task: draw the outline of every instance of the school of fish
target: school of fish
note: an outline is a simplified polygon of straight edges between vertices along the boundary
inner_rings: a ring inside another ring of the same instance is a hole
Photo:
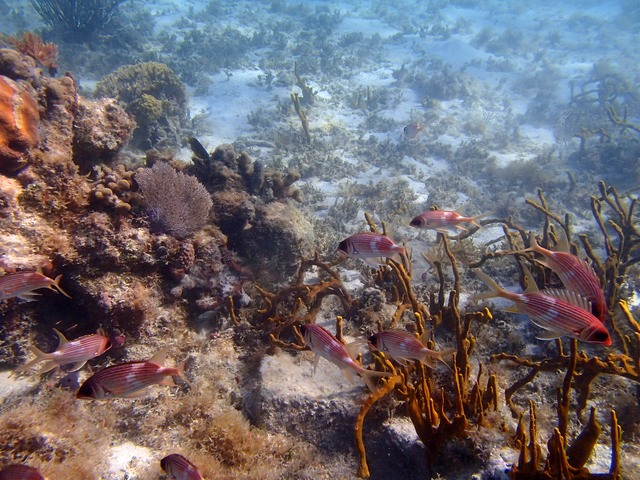
[[[543,258],[532,258],[556,273],[566,289],[539,289],[529,270],[523,266],[527,281],[527,288],[523,293],[508,292],[482,271],[476,271],[476,275],[489,287],[489,291],[472,296],[472,302],[501,296],[514,304],[505,311],[529,315],[532,323],[545,330],[536,338],[548,340],[566,336],[586,342],[609,346],[612,342],[605,324],[608,312],[604,294],[593,269],[583,260],[562,248],[558,251],[551,251],[540,246],[532,233],[527,248],[509,253],[516,255],[537,254]],[[408,331],[394,329],[371,334],[367,340],[345,345],[326,329],[316,324],[304,324],[298,327],[307,348],[315,354],[313,373],[322,357],[337,367],[349,381],[353,382],[354,375],[360,376],[371,391],[377,390],[376,381],[391,374],[366,368],[355,359],[355,349],[365,343],[372,352],[380,352],[404,367],[415,360],[435,369],[437,360],[453,371],[449,360],[456,349],[432,350],[426,346],[429,331],[419,338]],[[175,386],[174,377],[180,377],[185,384],[191,385],[184,373],[184,364],[174,367],[165,367],[167,350],[163,348],[150,359],[117,364],[99,370],[85,380],[77,391],[76,398],[84,400],[132,399],[144,396],[152,385]],[[40,373],[66,367],[70,371],[78,371],[88,362],[111,349],[111,340],[101,331],[69,341],[62,332],[54,329],[59,341],[56,351],[47,354],[34,346],[29,348],[36,357],[16,370],[22,373],[43,362]],[[391,260],[399,262],[407,259],[407,247],[396,243],[388,236],[370,232],[362,232],[350,236],[338,243],[337,251],[342,255],[363,261],[373,268],[379,268]],[[61,274],[54,279],[45,276],[39,268],[35,271],[10,273],[0,277],[0,300],[18,298],[27,301],[37,300],[39,289],[50,289],[71,298],[60,286]],[[422,229],[430,229],[445,235],[466,231],[466,225],[481,226],[477,221],[485,215],[466,217],[454,211],[430,210],[415,216],[408,225]],[[198,468],[182,455],[175,453],[161,459],[161,469],[171,478],[178,480],[203,480]],[[37,480],[43,478],[35,468],[17,464],[8,466],[0,472],[0,479]],[[407,136],[412,139],[422,130],[416,125],[410,125],[404,129]]]

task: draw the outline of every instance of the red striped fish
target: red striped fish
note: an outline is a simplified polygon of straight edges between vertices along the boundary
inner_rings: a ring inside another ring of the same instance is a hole
[[[174,368],[164,366],[167,349],[163,348],[150,359],[145,361],[135,361],[108,367],[94,374],[83,383],[77,393],[77,398],[86,399],[136,398],[145,394],[149,386],[156,385],[175,386],[172,376],[180,376],[186,383],[190,384],[184,375],[184,364]]]
[[[391,376],[386,372],[380,372],[365,369],[351,357],[346,348],[337,338],[328,331],[322,327],[314,324],[308,324],[300,327],[305,343],[316,355],[314,361],[314,374],[321,356],[338,367],[346,378],[353,384],[353,372],[361,376],[371,391],[377,391],[374,383],[373,378]]]
[[[539,245],[536,240],[535,235],[530,233],[530,246],[523,250],[512,253],[534,252],[543,255],[544,259],[535,260],[556,273],[566,288],[586,298],[591,304],[594,315],[604,323],[606,319],[608,312],[605,296],[598,279],[592,267],[584,260],[568,252],[568,245],[565,237],[559,248],[566,251],[551,251]]]
[[[25,465],[17,464],[13,464],[6,467],[0,471],[0,480],[45,480],[44,478],[36,468],[30,467]]]
[[[17,372],[23,372],[40,362],[46,362],[39,373],[44,373],[54,369],[63,365],[73,364],[71,371],[76,371],[82,368],[88,360],[99,356],[111,348],[111,343],[109,338],[100,333],[86,335],[70,341],[58,330],[54,329],[59,338],[59,344],[56,350],[50,353],[46,353],[34,346],[30,347],[31,352],[36,355],[35,359],[16,369]]]
[[[472,217],[466,217],[461,215],[454,211],[440,210],[429,210],[417,216],[411,220],[410,225],[417,228],[435,230],[444,234],[453,234],[462,232],[467,230],[462,224],[470,223],[480,228],[482,226],[476,221],[480,218],[488,214],[485,214]]]
[[[182,455],[173,453],[163,458],[160,463],[162,470],[174,480],[203,480],[202,476],[195,465]]]
[[[15,297],[28,301],[36,300],[40,294],[33,291],[44,288],[48,288],[61,293],[69,298],[72,298],[58,285],[63,275],[59,275],[54,279],[44,276],[39,266],[36,271],[29,271],[10,273],[0,277],[0,300],[4,300]]]
[[[603,344],[607,346],[612,344],[609,333],[600,320],[590,313],[590,305],[588,301],[574,292],[553,289],[549,290],[539,291],[531,273],[525,268],[525,272],[528,278],[528,289],[522,293],[517,293],[506,291],[493,280],[481,271],[475,273],[490,287],[490,291],[472,296],[472,300],[500,297],[513,301],[516,305],[504,310],[515,313],[522,313],[530,315],[532,323],[548,331],[536,338],[549,340],[565,336],[573,337],[586,342]]]
[[[434,366],[432,359],[437,359],[446,365],[451,369],[450,365],[443,359],[447,356],[451,356],[456,350],[454,349],[439,351],[432,350],[426,347],[422,341],[408,332],[394,329],[374,334],[369,339],[370,346],[376,350],[384,353],[388,355],[398,362],[406,366],[410,360],[416,360],[433,368]],[[426,339],[427,332],[422,336]]]
[[[368,264],[375,267],[380,265],[384,265],[386,258],[390,258],[399,259],[400,255],[405,255],[405,247],[396,244],[388,237],[384,235],[370,232],[366,232],[353,235],[341,241],[336,250],[351,257],[363,260]]]

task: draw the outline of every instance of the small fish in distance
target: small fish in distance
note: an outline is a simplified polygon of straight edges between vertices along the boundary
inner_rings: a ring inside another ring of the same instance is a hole
[[[442,210],[428,210],[417,216],[411,220],[410,225],[417,228],[435,230],[440,233],[447,234],[454,234],[463,232],[467,230],[463,225],[469,223],[481,229],[481,225],[476,220],[488,214],[484,214],[472,217],[466,217],[461,215],[454,211]]]
[[[548,331],[536,337],[542,340],[550,340],[565,336],[576,338],[585,342],[602,344],[608,347],[612,343],[609,333],[600,320],[591,314],[590,304],[587,300],[573,292],[564,290],[550,289],[539,291],[532,275],[526,267],[523,267],[529,283],[524,293],[509,292],[501,287],[487,275],[480,271],[476,271],[476,275],[489,287],[491,291],[473,295],[470,300],[477,300],[500,297],[510,300],[516,304],[504,310],[513,313],[522,313],[530,315],[532,323]]]
[[[24,465],[18,464],[11,464],[0,470],[0,480],[45,480],[45,479],[36,468]]]
[[[204,146],[194,137],[190,137],[188,140],[191,149],[194,154],[198,159],[203,160],[209,162],[211,159],[210,155]]]
[[[361,259],[374,268],[385,264],[385,259],[390,258],[396,261],[401,261],[401,257],[406,254],[406,250],[404,246],[395,244],[390,238],[384,235],[370,232],[365,232],[353,235],[341,241],[338,246],[337,251],[347,255],[353,258]]]
[[[410,123],[403,128],[404,137],[409,140],[415,139],[420,133],[424,133],[424,127],[418,122],[415,121]]]
[[[4,300],[15,297],[28,301],[36,300],[40,294],[33,291],[40,289],[47,288],[59,292],[69,298],[71,298],[59,285],[62,275],[59,275],[54,279],[44,276],[39,266],[36,271],[24,271],[6,274],[0,278],[0,300]]]
[[[203,480],[202,476],[195,465],[182,455],[175,453],[163,457],[160,462],[162,470],[169,475],[169,478],[176,480]]]
[[[559,245],[560,251],[551,251],[539,245],[536,240],[533,231],[530,235],[530,247],[509,253],[518,254],[528,252],[536,252],[545,258],[535,260],[556,273],[566,288],[586,298],[592,305],[592,312],[602,323],[606,320],[608,309],[603,290],[593,268],[584,260],[569,252],[568,240],[563,234]]]
[[[442,362],[450,369],[450,365],[445,361],[445,357],[449,357],[457,351],[453,349],[438,351],[427,348],[423,342],[426,341],[427,331],[420,339],[408,332],[394,329],[373,334],[369,339],[369,344],[373,349],[386,354],[401,364],[407,366],[409,361],[416,360],[432,368],[435,367],[432,359],[436,359]]]
[[[71,371],[76,371],[82,368],[88,360],[97,357],[101,355],[111,348],[111,340],[100,332],[93,334],[83,336],[71,341],[67,340],[65,336],[59,331],[55,329],[54,330],[60,340],[57,348],[54,352],[46,353],[34,346],[30,347],[31,352],[36,355],[35,359],[16,369],[17,372],[23,372],[40,362],[46,362],[39,373],[44,373],[64,365],[73,364]]]
[[[164,366],[167,349],[163,348],[148,360],[130,362],[111,366],[99,371],[90,377],[82,384],[77,393],[77,399],[90,399],[135,398],[142,396],[147,392],[148,387],[155,385],[175,386],[172,376],[180,376],[188,385],[189,383],[184,374],[184,364],[174,368]]]
[[[338,367],[346,378],[353,384],[353,373],[360,375],[372,392],[377,391],[373,378],[388,377],[391,373],[368,370],[364,368],[352,358],[347,349],[337,338],[328,331],[322,327],[314,324],[301,325],[300,330],[304,338],[306,345],[316,354],[314,361],[313,370],[314,374],[321,356]]]

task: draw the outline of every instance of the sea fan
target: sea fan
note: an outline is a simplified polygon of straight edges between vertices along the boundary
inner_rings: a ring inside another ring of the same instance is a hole
[[[153,221],[163,230],[178,238],[185,238],[206,224],[213,203],[207,190],[196,178],[177,171],[166,163],[158,162],[151,168],[147,168],[134,176],[141,190]]]

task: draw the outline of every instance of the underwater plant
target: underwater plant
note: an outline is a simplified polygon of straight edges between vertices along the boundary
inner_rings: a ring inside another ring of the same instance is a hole
[[[36,11],[47,25],[57,32],[70,39],[85,40],[93,33],[104,29],[117,13],[119,5],[126,0],[31,0],[31,4]]]

